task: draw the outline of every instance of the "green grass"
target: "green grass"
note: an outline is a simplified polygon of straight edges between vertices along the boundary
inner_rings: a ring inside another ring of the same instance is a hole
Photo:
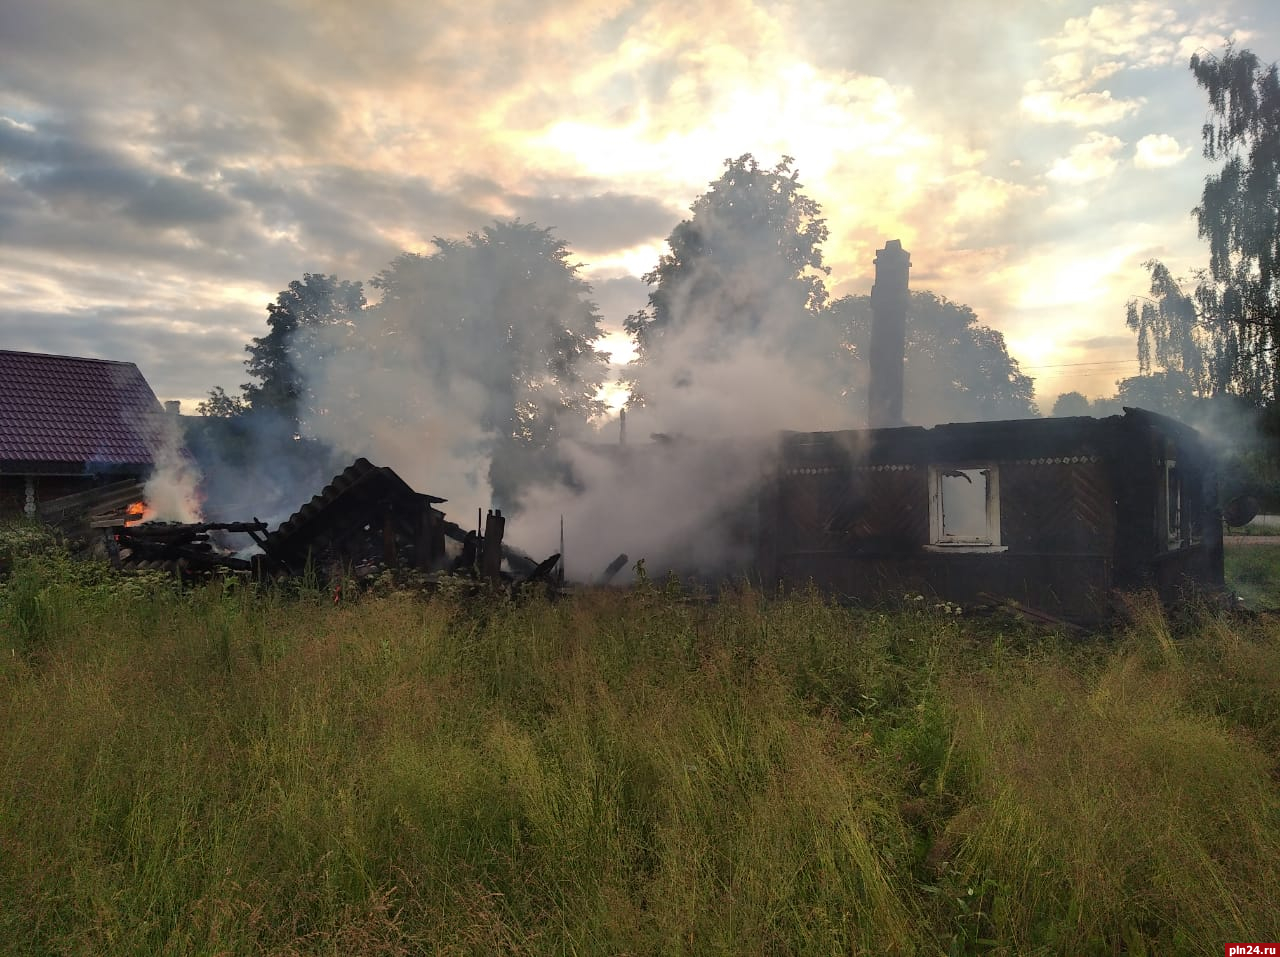
[[[261,596],[217,586],[180,594],[152,581],[122,583],[49,560],[17,563],[0,599],[0,950],[13,954],[1207,954],[1229,941],[1280,938],[1275,889],[1280,883],[1280,629],[1200,611],[1175,634],[1159,609],[1142,599],[1123,633],[1084,643],[917,609],[888,614],[839,609],[810,594],[770,601],[746,590],[715,604],[685,600],[673,586],[582,594],[568,601],[482,604],[392,595],[336,605],[321,595]]]
[[[1246,608],[1275,610],[1280,608],[1280,545],[1259,544],[1230,546],[1224,550],[1226,583],[1243,601]]]

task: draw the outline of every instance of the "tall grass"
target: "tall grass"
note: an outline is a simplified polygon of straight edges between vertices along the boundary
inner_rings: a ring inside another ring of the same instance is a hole
[[[317,594],[259,596],[218,585],[187,592],[152,585],[146,596],[67,580],[58,567],[18,562],[0,597],[0,949],[17,954],[459,954],[1204,953],[1230,940],[1279,937],[1280,799],[1275,763],[1280,695],[1280,635],[1266,623],[1247,626],[1207,614],[1177,635],[1155,607],[1141,603],[1132,629],[1110,641],[1075,644],[996,622],[975,624],[924,607],[883,614],[840,609],[809,593],[770,602],[747,590],[709,604],[668,585],[580,595],[571,600],[480,603],[393,595],[335,604]]]

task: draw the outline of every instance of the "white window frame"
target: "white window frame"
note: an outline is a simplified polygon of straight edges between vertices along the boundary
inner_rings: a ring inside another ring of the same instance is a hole
[[[999,469],[994,462],[936,465],[929,465],[930,513],[930,542],[925,548],[929,551],[955,553],[998,553],[1007,551],[1007,547],[1001,543]],[[976,471],[986,472],[986,534],[980,538],[957,538],[944,535],[943,476],[952,471]]]

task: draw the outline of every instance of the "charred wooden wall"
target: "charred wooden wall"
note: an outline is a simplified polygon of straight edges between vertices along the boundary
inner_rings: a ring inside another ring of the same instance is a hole
[[[973,602],[982,591],[1012,597],[1060,615],[1092,618],[1101,611],[1111,584],[1116,527],[1110,479],[1100,461],[1021,461],[998,462],[1000,477],[1001,542],[1004,552],[929,552],[930,535],[928,467],[923,465],[820,469],[811,466],[782,473],[775,495],[776,575],[779,580],[814,583],[861,601],[900,597],[907,593],[920,593],[958,602]]]
[[[807,582],[859,601],[894,600],[913,592],[968,604],[985,592],[1014,599],[1067,618],[1093,621],[1108,615],[1113,588],[1155,586],[1168,598],[1189,582],[1222,584],[1221,540],[1211,459],[1190,430],[1157,416],[1134,412],[1121,417],[974,423],[860,432],[792,434],[783,438],[780,468],[761,500],[758,570],[767,581],[797,584]],[[995,466],[998,472],[999,547],[964,549],[931,544],[930,467]],[[1184,538],[1174,546],[1163,540],[1161,484],[1170,458],[1176,456],[1183,482]]]

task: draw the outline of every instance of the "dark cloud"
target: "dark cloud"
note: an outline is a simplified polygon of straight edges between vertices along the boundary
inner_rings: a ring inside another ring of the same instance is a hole
[[[623,248],[665,238],[680,220],[680,214],[665,203],[643,196],[611,192],[605,192],[597,195],[579,196],[512,196],[510,202],[519,217],[553,229],[558,236],[568,241],[576,252],[588,254]]]
[[[0,156],[8,161],[13,181],[60,212],[83,212],[86,208],[105,215],[118,214],[144,227],[165,227],[179,224],[197,226],[222,220],[233,214],[233,205],[218,192],[194,180],[147,170],[133,157],[59,135],[48,135],[38,129],[27,130],[5,123],[0,125]]]
[[[317,165],[283,172],[268,166],[220,166],[237,148],[253,141],[254,124],[230,123],[221,128],[228,135],[218,150],[219,126],[197,133],[197,117],[185,112],[175,120],[179,135],[168,146],[172,162],[197,159],[200,152],[219,158],[196,166],[199,175],[156,172],[138,153],[121,151],[96,142],[93,124],[73,115],[29,129],[11,122],[0,122],[0,157],[10,177],[0,180],[0,246],[30,254],[43,251],[61,256],[87,256],[101,266],[115,261],[145,271],[151,263],[168,272],[183,271],[195,278],[216,277],[283,285],[304,271],[338,271],[365,279],[400,251],[387,241],[382,230],[394,226],[426,239],[435,234],[457,234],[484,224],[489,215],[420,177],[372,173],[350,168]],[[167,140],[167,117],[157,118],[157,140]],[[178,228],[180,238],[166,232]]]
[[[201,310],[198,334],[155,315],[126,307],[60,311],[0,310],[0,339],[11,349],[136,362],[160,398],[207,393],[206,383],[220,382],[231,391],[236,391],[243,380],[244,312],[234,309]]]

